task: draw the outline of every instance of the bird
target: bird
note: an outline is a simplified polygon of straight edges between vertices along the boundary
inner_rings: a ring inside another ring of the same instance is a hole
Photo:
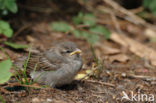
[[[36,82],[40,84],[47,85],[53,88],[54,87],[62,86],[68,84],[69,84],[73,81],[75,76],[81,69],[83,64],[81,55],[81,51],[74,42],[66,41],[67,42],[62,42],[58,43],[49,49],[42,52],[36,53],[31,53],[30,57],[27,64],[26,72],[28,72],[29,73],[31,78]],[[22,70],[23,70],[24,62],[28,57],[23,56],[16,59],[15,58],[14,64],[16,67],[21,69]],[[35,65],[36,67],[34,71],[34,69]]]

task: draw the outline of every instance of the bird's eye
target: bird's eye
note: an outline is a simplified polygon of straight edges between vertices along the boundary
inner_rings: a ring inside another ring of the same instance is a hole
[[[71,53],[71,51],[67,50],[66,53]]]

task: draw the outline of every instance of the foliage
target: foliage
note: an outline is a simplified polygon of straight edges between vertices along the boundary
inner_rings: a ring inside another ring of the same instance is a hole
[[[156,15],[156,0],[144,0],[143,3],[144,7],[149,9],[153,14],[155,17]]]
[[[56,31],[62,32],[66,32],[70,30],[71,28],[67,23],[63,22],[59,21],[61,22],[55,22],[51,24],[52,29]]]
[[[0,95],[0,103],[6,103],[3,97]]]
[[[4,44],[12,48],[17,49],[23,49],[29,47],[26,45],[16,44],[14,43],[5,41]]]
[[[2,20],[0,20],[0,34],[2,34],[6,36],[7,37],[12,37],[13,31],[10,27],[10,25],[6,22]]]
[[[16,13],[18,10],[17,5],[15,1],[16,0],[0,0],[0,17],[8,15],[9,12],[14,13]],[[8,22],[1,20],[0,21],[0,35],[3,35],[9,38],[12,37],[13,33],[13,31]]]
[[[60,32],[68,32],[72,33],[75,37],[80,38],[85,38],[88,42],[92,44],[96,43],[99,39],[99,36],[103,36],[105,39],[109,39],[110,33],[104,26],[100,25],[96,22],[96,18],[93,14],[89,13],[83,14],[85,13],[80,12],[77,16],[73,17],[72,19],[75,25],[71,27],[68,23],[64,22],[60,22],[60,21],[52,23],[51,26],[53,30]],[[82,26],[82,27],[79,26],[83,25]]]
[[[32,82],[32,79],[29,80],[29,77],[28,77],[26,72],[27,71],[27,66],[31,55],[31,48],[28,54],[27,59],[24,61],[23,67],[24,67],[24,70],[21,69],[21,68],[19,68],[14,65],[13,68],[15,69],[16,72],[16,74],[14,75],[17,81],[21,84],[25,84],[25,85],[31,85],[33,82]],[[36,68],[37,68],[37,64],[34,66],[34,71],[36,71]],[[32,48],[32,47],[31,47]]]
[[[98,25],[89,29],[91,32],[97,33],[104,36],[106,39],[109,39],[109,35],[110,33],[107,29],[100,25]]]
[[[13,33],[13,31],[9,24],[6,22],[2,20],[0,20],[0,35],[3,35],[9,38],[12,37]],[[17,44],[10,42],[5,41],[4,44],[12,48],[17,49],[23,49],[28,47],[25,45]]]
[[[1,16],[9,14],[7,13],[9,12],[16,13],[18,10],[15,0],[0,0],[0,14]]]
[[[83,14],[81,11],[78,15],[78,16],[73,17],[73,22],[78,25],[79,24],[83,24],[88,26],[92,26],[96,25],[96,17],[92,14],[91,13]]]
[[[12,63],[10,59],[0,62],[0,74],[1,72],[0,79],[0,84],[8,81],[9,79],[12,75],[11,71],[10,73],[9,71],[12,65]]]

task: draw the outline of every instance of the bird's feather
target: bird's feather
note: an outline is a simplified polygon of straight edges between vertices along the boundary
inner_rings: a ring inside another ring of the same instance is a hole
[[[27,71],[32,71],[34,69],[35,65],[37,65],[36,70],[37,71],[53,71],[57,69],[61,66],[61,64],[60,66],[61,62],[56,60],[54,60],[58,58],[53,58],[53,60],[49,60],[48,57],[46,57],[44,53],[38,53],[36,54],[31,54],[30,59],[29,59],[27,67],[28,67]]]

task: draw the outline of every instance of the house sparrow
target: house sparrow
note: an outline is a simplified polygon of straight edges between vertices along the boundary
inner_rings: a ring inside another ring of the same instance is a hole
[[[56,44],[54,47],[44,52],[40,53],[32,53],[28,62],[27,67],[27,72],[29,72],[32,79],[38,83],[46,85],[48,85],[51,87],[62,86],[62,85],[71,83],[73,80],[73,79],[80,69],[81,69],[82,65],[82,60],[80,55],[81,51],[82,50],[78,49],[76,45],[72,42],[63,42]],[[26,58],[28,57],[23,57],[15,60],[14,64],[19,68],[23,68],[24,60],[28,59]],[[35,65],[37,65],[36,70],[34,70]]]

